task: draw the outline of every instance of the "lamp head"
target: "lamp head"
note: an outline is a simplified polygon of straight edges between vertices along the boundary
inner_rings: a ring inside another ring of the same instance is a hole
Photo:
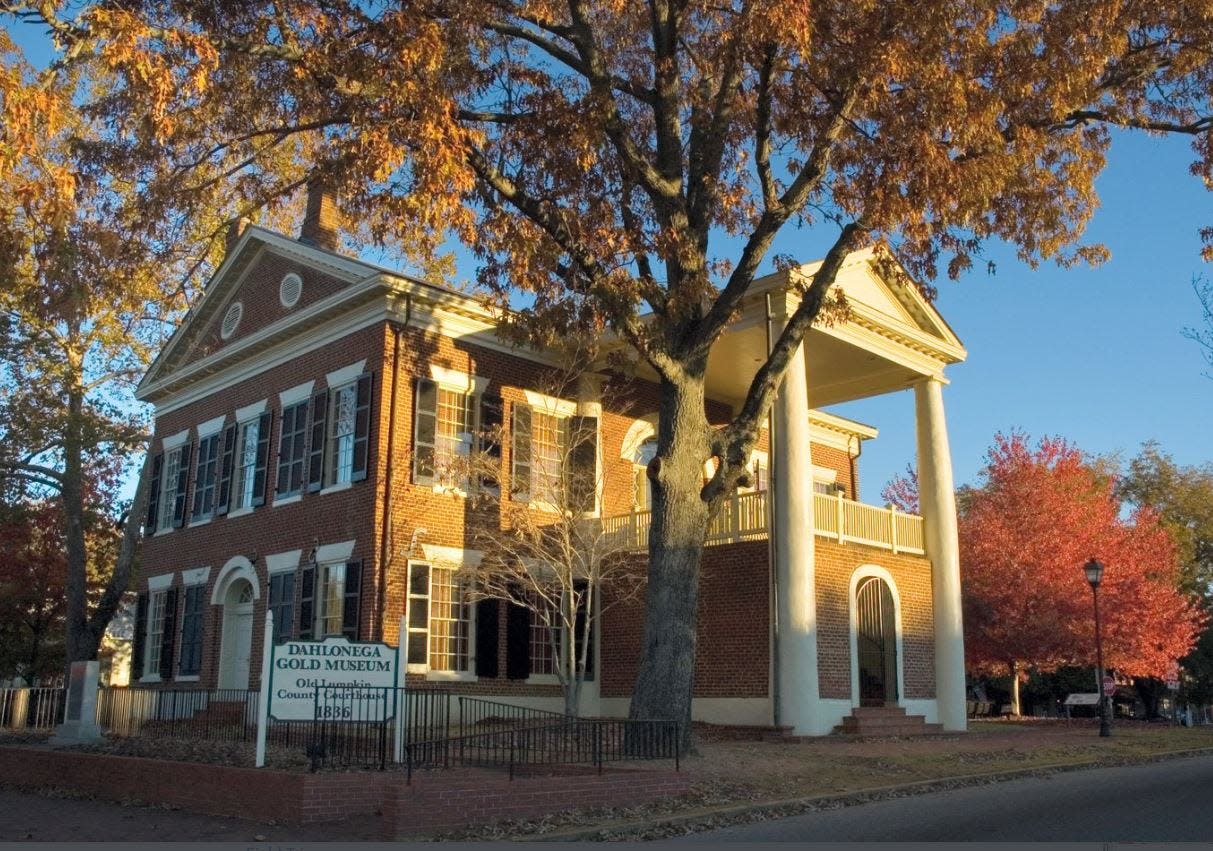
[[[1084,564],[1083,569],[1087,580],[1093,589],[1100,585],[1105,568],[1103,564],[1093,557]]]

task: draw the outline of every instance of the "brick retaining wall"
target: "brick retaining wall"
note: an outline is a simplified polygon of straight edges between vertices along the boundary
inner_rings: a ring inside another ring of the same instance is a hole
[[[566,809],[628,806],[659,798],[687,794],[691,777],[671,769],[641,770],[609,770],[598,776],[592,769],[568,767],[554,775],[516,777],[512,782],[503,772],[467,769],[415,774],[410,786],[398,772],[302,773],[89,753],[32,746],[1,746],[0,751],[0,785],[66,790],[109,800],[173,806],[189,811],[263,821],[314,823],[382,812],[386,838],[546,814]]]

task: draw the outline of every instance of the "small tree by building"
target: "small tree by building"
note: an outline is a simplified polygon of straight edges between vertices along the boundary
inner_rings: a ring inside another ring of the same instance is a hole
[[[579,716],[583,686],[594,670],[594,638],[607,610],[637,597],[645,574],[637,559],[629,556],[630,536],[605,524],[599,514],[606,481],[599,443],[601,402],[578,405],[578,414],[552,417],[522,405],[514,406],[508,432],[499,415],[476,431],[446,436],[449,446],[436,452],[435,477],[455,493],[468,496],[493,522],[477,525],[471,535],[473,546],[484,554],[477,565],[463,568],[462,582],[474,599],[495,599],[528,616],[527,639],[532,660],[542,660],[542,673],[553,674],[563,690],[565,714]],[[583,388],[595,378],[573,371],[551,375],[542,385],[545,398],[560,399],[586,395]],[[502,446],[510,435],[526,434],[531,451],[525,458],[512,452],[506,486],[502,486]]]

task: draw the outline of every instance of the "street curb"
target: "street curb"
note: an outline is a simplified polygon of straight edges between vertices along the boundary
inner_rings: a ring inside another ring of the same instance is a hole
[[[693,812],[633,821],[602,824],[594,827],[512,837],[510,841],[531,842],[573,841],[601,839],[604,832],[621,830],[640,831],[670,826],[687,825],[708,818],[730,819],[737,823],[747,821],[746,816],[793,815],[833,805],[844,807],[907,796],[1003,782],[1036,775],[1143,764],[1213,754],[1213,747],[1154,753],[1143,757],[1129,757],[1074,763],[1059,763],[978,774],[957,775],[839,793],[704,808]]]

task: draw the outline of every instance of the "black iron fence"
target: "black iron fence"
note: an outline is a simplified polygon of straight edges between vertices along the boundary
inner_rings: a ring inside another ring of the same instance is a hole
[[[402,759],[402,748],[410,741],[441,739],[450,735],[452,730],[452,694],[445,688],[411,687],[407,689],[383,687],[315,686],[314,691],[314,717],[311,740],[306,750],[314,771],[322,767],[358,767],[384,769],[388,763]]]
[[[510,704],[485,699],[460,696],[458,700],[459,720],[459,736],[465,736],[494,727],[516,726],[523,725],[532,726],[566,719],[565,713]]]
[[[558,720],[533,726],[513,727],[431,741],[407,743],[404,748],[404,769],[409,780],[416,769],[427,768],[478,767],[506,769],[512,779],[519,770],[558,765],[590,765],[600,772],[607,763],[667,759],[673,760],[677,771],[680,767],[678,722],[661,720],[587,719],[562,717]]]
[[[65,690],[61,687],[15,687],[13,688],[0,688],[0,728],[22,731],[44,731],[52,729],[63,721]]]

